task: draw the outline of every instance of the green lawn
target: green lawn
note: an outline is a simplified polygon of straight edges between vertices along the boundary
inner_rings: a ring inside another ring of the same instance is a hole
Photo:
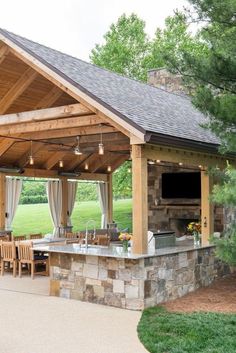
[[[236,353],[236,314],[206,313],[190,313],[188,314],[167,312],[164,308],[158,307],[145,309],[138,326],[138,334],[140,339],[148,351],[152,353],[227,353]]]
[[[53,228],[49,212],[48,204],[33,204],[31,205],[19,205],[13,223],[13,234],[17,235],[41,232],[44,234],[52,232]],[[72,217],[73,230],[85,230],[85,225],[88,220],[91,219],[95,220],[97,228],[100,228],[101,213],[100,210],[99,203],[94,201],[90,201],[86,202],[76,202]],[[122,229],[128,227],[131,229],[132,205],[132,200],[128,199],[126,200],[120,200],[114,201],[113,208],[114,206],[114,219]]]

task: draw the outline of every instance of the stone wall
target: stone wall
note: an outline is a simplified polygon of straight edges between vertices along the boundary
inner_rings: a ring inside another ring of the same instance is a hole
[[[180,94],[185,94],[187,93],[187,89],[183,86],[182,77],[181,75],[175,75],[171,73],[167,70],[167,69],[163,68],[161,69],[157,69],[149,70],[148,73],[148,83],[154,86],[165,90],[169,92],[172,92]]]
[[[169,164],[163,165],[154,164],[156,165],[148,165],[148,229],[160,229],[165,230],[174,229],[177,236],[183,235],[179,229],[177,219],[186,220],[186,224],[192,221],[198,221],[201,217],[200,199],[177,199],[179,200],[171,199],[165,200],[161,198],[161,191],[162,187],[161,182],[162,179],[161,174],[167,172],[189,172],[189,169],[177,167]],[[217,232],[222,232],[224,227],[224,219],[223,208],[219,206],[214,206],[214,230]],[[176,220],[176,227],[174,224],[174,220]]]
[[[180,297],[202,286],[208,286],[215,278],[220,277],[230,272],[228,267],[214,257],[214,248],[210,247],[209,248],[199,249],[173,254],[134,260],[119,258],[115,258],[80,255],[71,255],[56,253],[50,254],[50,271],[51,275],[50,286],[50,295],[108,305],[127,309],[138,310]]]

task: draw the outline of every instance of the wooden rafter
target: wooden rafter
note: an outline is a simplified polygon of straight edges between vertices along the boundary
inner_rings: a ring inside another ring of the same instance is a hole
[[[50,107],[53,104],[60,98],[63,93],[59,88],[55,86],[39,101],[35,107],[35,109],[41,109]]]
[[[9,52],[9,47],[8,47],[4,45],[4,47],[3,45],[0,49],[0,64],[4,61],[7,56]]]
[[[60,151],[56,151],[58,152],[53,153],[48,160],[44,163],[43,168],[44,169],[49,170],[53,168],[58,162],[60,160],[66,155],[66,152]]]
[[[91,113],[88,109],[79,103],[63,106],[36,110],[19,113],[3,115],[0,115],[0,126],[28,123],[40,121],[44,121],[63,118],[67,117],[78,116]],[[1,105],[1,100],[0,103]]]
[[[0,114],[4,114],[7,110],[12,104],[16,98],[18,98],[33,81],[38,74],[34,69],[30,68],[28,68],[25,72],[10,89],[0,101]]]

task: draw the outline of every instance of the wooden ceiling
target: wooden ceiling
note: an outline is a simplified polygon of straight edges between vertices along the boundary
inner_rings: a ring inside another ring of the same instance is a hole
[[[111,172],[118,168],[125,160],[129,159],[130,142],[129,138],[96,113],[74,99],[17,57],[12,49],[0,42],[0,167],[14,167],[73,172],[100,173],[107,173],[107,167],[111,165]],[[80,146],[84,154],[76,156],[72,149],[77,143],[76,136],[80,136]],[[102,137],[105,150],[105,155],[98,155],[98,145]],[[29,156],[32,152],[35,162],[33,166],[29,166]],[[59,167],[59,160],[63,161],[63,168]],[[84,169],[87,162],[89,169]]]

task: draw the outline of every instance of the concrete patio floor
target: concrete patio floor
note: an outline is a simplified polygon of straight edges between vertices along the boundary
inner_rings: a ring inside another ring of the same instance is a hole
[[[110,307],[48,296],[48,278],[42,277],[38,277],[32,281],[29,277],[18,278],[14,278],[10,275],[6,275],[0,279],[0,353],[119,353],[143,353],[147,352],[139,341],[137,336],[136,329],[141,313],[132,311],[119,309]]]

